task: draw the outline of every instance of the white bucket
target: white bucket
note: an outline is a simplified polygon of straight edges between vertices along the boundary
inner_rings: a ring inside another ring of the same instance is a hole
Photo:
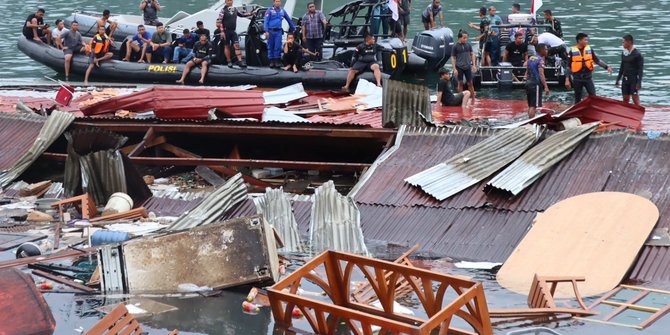
[[[106,215],[125,212],[131,210],[133,207],[133,200],[125,193],[119,192],[112,194],[105,207],[102,215]]]

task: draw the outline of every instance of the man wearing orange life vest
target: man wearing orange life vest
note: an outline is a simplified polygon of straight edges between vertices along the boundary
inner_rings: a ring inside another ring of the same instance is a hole
[[[588,96],[595,96],[595,88],[592,77],[592,73],[594,69],[594,63],[606,69],[611,76],[612,68],[597,57],[595,53],[591,48],[588,42],[588,35],[584,33],[579,33],[576,37],[577,44],[570,49],[568,60],[567,73],[565,83],[566,89],[574,88],[575,98],[575,104],[581,101],[583,88],[586,88]]]
[[[105,26],[98,26],[98,34],[96,34],[90,42],[87,50],[90,54],[89,59],[89,65],[86,72],[85,77],[84,83],[88,85],[88,80],[94,66],[99,68],[100,66],[99,62],[107,60],[113,58],[113,53],[109,52],[110,48],[110,39],[105,32]]]

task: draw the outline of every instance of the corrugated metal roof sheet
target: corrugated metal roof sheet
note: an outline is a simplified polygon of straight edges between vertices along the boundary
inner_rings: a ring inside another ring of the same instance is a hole
[[[297,227],[297,223],[293,214],[293,209],[289,199],[282,189],[275,189],[267,188],[264,196],[260,197],[254,198],[255,205],[258,213],[263,215],[267,222],[275,227],[285,246],[278,250],[288,252],[302,252],[304,251]]]
[[[417,126],[422,126],[432,122],[432,107],[430,99],[430,90],[424,85],[419,85],[390,80],[385,80],[383,87],[383,107],[382,124],[388,127],[398,127],[402,125]]]
[[[351,125],[364,125],[376,128],[383,128],[382,123],[382,112],[378,110],[374,110],[370,111],[358,111],[351,113],[347,113],[334,116],[324,116],[316,115],[308,118],[309,121],[319,123],[328,123],[340,125],[350,124]]]
[[[481,181],[513,161],[536,142],[542,133],[541,127],[534,125],[527,125],[521,127],[499,132],[472,146],[458,154],[451,157],[446,161],[405,179],[407,183],[419,187],[428,194],[441,201]]]
[[[4,170],[12,166],[21,156],[27,152],[34,142],[47,118],[35,114],[19,113],[0,113],[0,153],[0,171]]]
[[[154,196],[146,200],[143,205],[148,212],[152,212],[159,216],[180,216],[190,211],[194,208],[201,202],[201,198],[190,200],[176,199],[157,197]]]
[[[209,224],[217,220],[236,204],[247,198],[247,189],[241,173],[239,173],[227,180],[225,184],[218,188],[213,192],[201,200],[203,201],[187,214],[183,215],[168,228],[168,230],[174,230],[189,229],[197,226]]]
[[[18,160],[14,161],[11,167],[7,167],[0,172],[0,187],[4,187],[12,181],[20,176],[66,129],[74,120],[74,116],[68,112],[54,111],[46,120],[41,128],[37,137],[29,137],[34,140],[30,147],[24,147],[25,150]],[[13,134],[18,137],[27,136],[24,134],[18,133],[14,130]],[[35,119],[32,117],[25,117],[28,119]],[[16,139],[7,139],[11,141]]]
[[[355,198],[361,211],[362,228],[367,239],[377,239],[409,244],[420,242],[426,250],[438,250],[448,256],[477,260],[503,261],[519,241],[537,213],[564,199],[589,192],[616,191],[646,195],[658,206],[661,215],[657,228],[670,227],[670,135],[650,139],[647,135],[622,131],[592,134],[567,157],[553,167],[530,187],[516,197],[505,197],[496,192],[482,192],[485,181],[441,203],[424,195],[400,181],[418,169],[433,165],[487,135],[490,131],[458,131],[409,129],[395,150],[376,166],[372,174],[356,194]],[[670,248],[645,246],[631,271],[630,278],[638,281],[651,282],[655,286],[670,286]],[[450,220],[438,221],[453,216],[454,223],[467,222],[461,226],[450,225]],[[473,239],[473,245],[465,245],[460,248],[452,246]],[[494,242],[486,241],[491,236],[497,237]]]
[[[335,188],[333,181],[329,181],[320,186],[315,191],[310,227],[310,245],[314,251],[319,252],[325,249],[349,252],[368,255],[368,254],[360,224],[360,214],[356,205],[351,198],[339,194]]]
[[[308,237],[312,207],[312,201],[292,201],[293,213],[297,223],[298,231],[301,237]],[[245,199],[233,207],[223,215],[222,220],[228,220],[233,218],[251,216],[257,214],[257,210],[253,200],[251,199]]]
[[[13,183],[6,188],[2,192],[5,197],[20,197],[20,193],[21,189],[30,185],[30,184],[26,182],[21,180]],[[42,198],[60,198],[63,194],[64,190],[63,188],[63,184],[59,182],[52,182],[51,186],[48,189]]]
[[[447,256],[464,260],[504,262],[524,236],[536,216],[536,213],[507,211],[488,209],[451,209],[420,207],[395,207],[359,204],[362,230],[366,239],[380,240],[407,246],[420,243],[422,253],[427,253],[433,256]]]
[[[556,164],[567,156],[587,137],[600,125],[596,122],[559,132],[554,134],[529,150],[516,160],[509,166],[495,176],[487,185],[497,189],[509,192],[516,196],[543,175]]]

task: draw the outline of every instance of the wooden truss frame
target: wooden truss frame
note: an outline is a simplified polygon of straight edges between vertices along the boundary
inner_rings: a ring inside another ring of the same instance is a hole
[[[378,260],[347,253],[332,251],[325,251],[268,289],[268,294],[274,318],[277,325],[288,328],[292,328],[292,311],[298,307],[310,325],[314,334],[333,335],[340,321],[344,322],[352,333],[358,335],[373,335],[373,327],[381,327],[379,334],[398,334],[427,335],[438,329],[441,335],[451,334],[466,335],[493,335],[483,287],[480,283],[397,263]],[[397,314],[394,310],[394,301],[398,284],[402,279],[409,283],[429,319]],[[350,286],[351,278],[354,267],[361,271],[376,294],[380,299],[381,309],[357,302],[353,298]],[[308,280],[319,286],[333,303],[298,296],[298,289],[303,279]],[[474,331],[464,330],[449,326],[454,317],[459,317],[470,325]],[[443,308],[444,297],[450,288],[459,296]],[[325,268],[325,278],[319,277],[315,270],[321,266]]]
[[[641,330],[649,326],[670,311],[670,303],[661,308],[638,305],[635,304],[646,297],[651,293],[656,293],[670,295],[670,291],[667,291],[635,286],[625,285],[621,285],[609,292],[592,304],[589,308],[592,310],[599,305],[603,304],[617,307],[618,308],[601,319],[586,318],[576,317],[576,319],[618,326],[633,328]],[[613,318],[629,309],[649,313],[651,314],[648,318],[637,325],[613,322],[609,321]],[[608,300],[624,290],[630,290],[639,291],[639,293],[624,303],[616,301]]]

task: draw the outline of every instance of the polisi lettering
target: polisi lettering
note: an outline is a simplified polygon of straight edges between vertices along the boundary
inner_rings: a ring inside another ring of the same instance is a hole
[[[177,71],[177,67],[173,65],[151,65],[148,67],[148,71],[151,72],[171,72],[169,73],[175,72]]]

